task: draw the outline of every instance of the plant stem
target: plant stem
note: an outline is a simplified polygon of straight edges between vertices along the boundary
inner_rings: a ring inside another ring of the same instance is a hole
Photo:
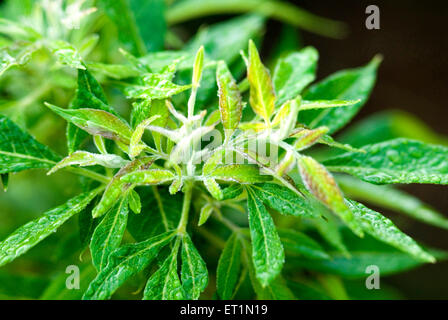
[[[190,209],[193,190],[193,183],[188,181],[185,187],[183,205],[180,222],[177,228],[177,233],[180,235],[184,235],[186,231],[186,228],[188,223],[189,211]]]
[[[273,1],[266,1],[262,4],[257,0],[247,0],[243,1],[237,0],[227,0],[223,1],[209,0],[201,0],[197,1],[184,1],[172,6],[167,11],[166,18],[169,25],[177,24],[192,19],[207,15],[218,14],[236,14],[250,12],[254,12],[292,25],[320,35],[336,38],[341,38],[345,36],[347,32],[347,28],[344,23],[321,17],[313,14],[292,4]]]

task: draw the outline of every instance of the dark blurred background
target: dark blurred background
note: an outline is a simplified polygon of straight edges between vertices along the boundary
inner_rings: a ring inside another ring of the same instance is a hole
[[[319,72],[319,79],[341,69],[364,65],[377,53],[383,54],[384,59],[379,71],[377,84],[370,99],[355,120],[359,120],[375,112],[388,109],[401,109],[416,115],[440,134],[448,135],[447,119],[448,115],[448,38],[447,34],[448,8],[448,1],[419,1],[403,0],[375,1],[353,0],[324,1],[304,0],[291,1],[312,12],[327,17],[346,22],[350,31],[347,37],[341,40],[325,38],[301,31],[302,44],[315,46],[320,51]],[[435,265],[426,266],[397,276],[390,277],[386,280],[401,290],[407,298],[422,299],[448,299],[448,261]],[[400,226],[404,228],[413,237],[429,245],[448,250],[448,231],[422,224],[400,216],[387,213]],[[446,186],[414,185],[404,188],[409,192],[417,196],[448,216],[448,190]],[[380,8],[381,30],[369,30],[365,27],[366,7],[373,4]],[[270,22],[267,29],[268,33],[265,42],[274,44],[275,34],[280,27],[280,23]]]

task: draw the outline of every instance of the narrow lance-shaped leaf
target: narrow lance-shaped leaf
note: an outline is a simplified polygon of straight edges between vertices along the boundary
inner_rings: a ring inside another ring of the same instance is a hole
[[[89,287],[83,297],[84,300],[100,300],[109,299],[112,295],[125,281],[145,268],[152,262],[162,248],[168,244],[175,235],[171,231],[149,239],[145,241],[134,244],[125,245],[117,249],[110,254],[107,266],[102,270],[90,284]]]
[[[426,204],[416,197],[403,191],[394,188],[389,186],[381,186],[368,183],[346,175],[339,175],[335,178],[340,186],[350,198],[386,208],[405,214],[413,218],[426,223],[446,229],[448,229],[448,219],[442,213],[438,212],[430,206]]]
[[[281,105],[288,100],[292,99],[299,95],[306,86],[315,80],[315,75],[317,67],[318,54],[317,50],[311,47],[306,47],[298,52],[292,53],[279,60],[275,68],[273,79],[278,99],[276,103],[277,105]]]
[[[219,108],[221,116],[221,120],[225,131],[226,138],[229,139],[237,127],[241,119],[242,113],[242,99],[237,84],[224,61],[220,61],[218,64],[216,74],[219,91],[218,90],[219,102]]]
[[[218,200],[222,200],[224,196],[221,188],[214,178],[207,178],[202,181],[209,192],[214,198]]]
[[[310,87],[308,91],[304,94],[303,98],[308,101],[315,100],[355,100],[360,99],[361,101],[351,106],[340,108],[336,108],[320,110],[311,110],[301,112],[299,116],[299,121],[308,125],[312,128],[322,126],[326,126],[330,128],[330,133],[333,133],[347,124],[357,113],[366,102],[375,83],[376,77],[376,72],[381,60],[379,57],[375,57],[367,66],[361,68],[337,72],[333,75]]]
[[[248,76],[250,86],[250,104],[255,113],[264,119],[268,124],[273,111],[274,111],[275,95],[273,86],[269,72],[261,61],[256,47],[253,41],[249,40],[249,45]]]
[[[236,198],[242,194],[244,190],[243,186],[240,184],[232,184],[232,185],[228,187],[223,190],[223,200],[233,199]]]
[[[210,177],[214,179],[226,181],[230,181],[244,184],[257,183],[268,181],[272,180],[271,176],[261,174],[260,171],[261,170],[257,165],[245,164],[233,164],[229,165],[221,165],[214,169],[209,175]]]
[[[252,257],[256,272],[256,276],[264,288],[275,278],[279,275],[284,263],[284,250],[277,232],[272,218],[267,211],[259,197],[249,188],[247,189],[248,197],[249,223],[252,245]]]
[[[77,81],[78,85],[76,92],[76,95],[69,107],[72,109],[86,108],[87,107],[106,111],[116,116],[118,115],[112,108],[107,105],[107,101],[104,93],[99,83],[88,70],[78,69],[78,77]],[[69,153],[71,153],[77,150],[88,135],[88,134],[78,127],[71,123],[68,123],[67,128],[67,142]]]
[[[128,98],[143,99],[147,99],[151,100],[156,99],[165,99],[189,89],[192,85],[178,85],[166,79],[166,75],[160,74],[151,73],[146,75],[143,79],[143,84],[130,86],[126,88],[126,94]]]
[[[241,244],[236,234],[232,234],[232,236],[228,239],[219,259],[217,270],[217,291],[220,298],[224,300],[228,300],[232,298],[238,279],[238,276],[240,272],[241,260]]]
[[[259,15],[252,14],[254,15],[244,15],[236,17],[235,18],[211,25],[201,29],[196,35],[185,47],[191,52],[196,52],[199,47],[203,45],[207,56],[215,60],[216,61],[223,60],[229,65],[239,58],[240,49],[241,50],[245,49],[250,38],[256,37],[262,30],[264,23],[264,18]]]
[[[119,200],[120,196],[127,191],[133,186],[119,179],[128,173],[139,169],[148,167],[153,163],[153,158],[146,158],[136,159],[121,169],[112,179],[107,186],[105,191],[103,194],[101,199],[92,212],[92,217],[97,218],[103,215]]]
[[[96,228],[92,236],[90,247],[93,264],[98,271],[100,271],[106,267],[108,256],[109,258],[110,253],[120,246],[127,223],[128,213],[128,200],[126,196],[122,196],[121,200],[117,204],[117,205],[108,212]]]
[[[363,147],[364,153],[347,153],[324,162],[328,169],[335,172],[344,172],[355,176],[365,181],[376,184],[397,183],[418,183],[441,184],[448,184],[448,147],[427,144],[417,141],[400,138],[380,143]]]
[[[139,124],[138,125],[131,136],[129,150],[129,156],[133,158],[134,157],[138,156],[143,150],[145,146],[141,141],[142,137],[147,126],[160,117],[161,116],[157,115],[145,120]]]
[[[192,84],[194,88],[195,87],[199,86],[199,85],[201,79],[204,66],[204,48],[202,45],[198,50],[196,54],[194,63],[193,68]]]
[[[176,195],[170,195],[166,189],[153,186],[151,187],[144,187],[137,189],[140,193],[142,202],[142,214],[137,215],[133,214],[129,215],[128,220],[127,229],[134,239],[138,241],[143,241],[154,236],[174,229],[178,225],[182,209],[182,197],[180,194]]]
[[[172,181],[176,176],[172,171],[161,169],[148,169],[150,170],[135,171],[127,174],[121,177],[121,181],[127,183],[137,184],[141,185],[150,184],[160,184],[165,182]]]
[[[291,229],[279,229],[278,232],[286,253],[287,254],[300,255],[310,259],[329,259],[330,257],[324,250],[320,245],[320,244],[305,234],[296,231]]]
[[[294,259],[289,259],[290,263],[298,267],[310,270],[314,270],[320,272],[337,275],[349,279],[362,279],[364,282],[366,278],[366,268],[372,265],[377,265],[382,275],[385,276],[407,271],[422,265],[422,261],[418,260],[406,253],[394,250],[378,250],[370,252],[365,250],[352,252],[350,258],[340,254],[333,254],[332,259],[324,260],[307,260],[302,258]],[[448,255],[444,254],[442,258],[446,259]]]
[[[319,127],[321,128],[313,129],[307,129],[303,128],[301,129],[297,132],[292,135],[292,137],[297,138],[297,139],[294,144],[294,148],[299,151],[303,150],[312,146],[320,140],[329,130],[327,127]]]
[[[22,45],[19,49],[4,47],[0,49],[0,78],[6,70],[14,66],[21,66],[25,65],[29,61],[31,57],[40,47],[34,44],[29,45]]]
[[[330,147],[336,148],[347,151],[359,153],[357,152],[366,152],[362,149],[356,148],[348,144],[341,143],[334,140],[331,136],[327,135],[323,135],[319,140],[318,142],[322,144],[324,144]]]
[[[94,154],[89,152],[83,151],[76,151],[56,164],[47,174],[49,175],[65,167],[74,165],[85,166],[101,165],[101,166],[109,168],[120,168],[128,164],[130,161],[125,160],[119,156],[112,154]]]
[[[262,183],[250,186],[257,195],[265,204],[283,214],[301,217],[310,217],[314,218],[318,217],[314,211],[313,207],[310,205],[305,197],[301,197],[291,190],[283,186],[272,183]]]
[[[350,106],[360,102],[361,100],[359,99],[357,100],[317,100],[309,101],[305,100],[301,102],[300,109],[301,111],[306,110],[319,109],[323,109],[334,108]]]
[[[12,261],[23,254],[53,233],[64,223],[71,217],[83,210],[98,193],[98,189],[89,192],[85,193],[71,199],[66,203],[45,213],[40,217],[35,220],[28,223],[18,229],[7,238],[0,243],[0,267]]]
[[[358,224],[354,219],[353,214],[345,203],[343,196],[333,177],[331,175],[323,166],[310,157],[302,156],[298,159],[298,163],[300,174],[304,183],[307,188],[316,198],[344,220],[347,224],[357,235],[362,236],[363,232]]]
[[[131,9],[129,1],[123,0],[99,0],[98,5],[114,23],[117,28],[117,32],[118,38],[122,45],[124,45],[126,49],[136,55],[143,55],[146,51],[145,45],[142,39],[133,13]]]
[[[213,212],[214,208],[213,207],[210,203],[207,203],[201,208],[200,215],[198,223],[198,226],[201,226],[206,223],[206,222],[209,218]]]
[[[132,211],[136,214],[140,214],[142,208],[141,199],[138,193],[138,192],[133,189],[133,190],[130,191],[128,196],[129,206]]]
[[[161,266],[149,279],[145,287],[143,299],[146,300],[181,300],[185,299],[185,293],[178,275],[177,268],[177,264],[180,241],[177,239],[176,243],[170,255],[165,260]]]
[[[158,0],[130,0],[130,7],[133,13],[138,30],[142,40],[144,42],[145,46],[148,51],[160,51],[164,49],[166,30],[167,29],[165,17],[165,2]]]
[[[242,240],[243,248],[243,257],[244,257],[252,285],[258,299],[269,300],[291,300],[296,298],[294,296],[287,286],[281,274],[271,281],[269,285],[264,286],[260,285],[260,283],[257,277],[257,271],[253,261],[250,258],[250,254],[251,246],[246,240]],[[254,249],[252,246],[252,252]]]
[[[53,152],[47,147],[39,143],[30,135],[22,130],[13,122],[0,114],[0,174],[11,172],[18,172],[23,170],[39,168],[50,168],[56,164],[56,162],[60,160],[60,157]]]
[[[185,293],[187,299],[197,300],[202,292],[204,291],[207,286],[208,282],[208,274],[207,267],[204,261],[195,247],[189,235],[185,234],[182,239],[182,252],[181,256],[182,260],[181,273],[182,285],[184,289]]]
[[[355,218],[362,227],[365,232],[368,233],[377,239],[393,246],[400,250],[408,253],[420,260],[426,262],[435,262],[435,258],[431,255],[427,253],[411,238],[402,232],[394,225],[392,221],[381,215],[381,214],[370,209],[361,204],[351,200],[346,200],[353,213]]]
[[[79,53],[71,44],[62,40],[56,40],[54,41],[49,41],[48,46],[51,51],[56,57],[60,63],[76,69],[80,69],[85,70],[85,66]]]
[[[132,135],[132,131],[128,125],[117,117],[112,114],[102,110],[85,108],[87,109],[63,109],[47,103],[46,104],[49,108],[64,119],[74,124],[92,135],[99,135],[109,139],[116,140],[123,143],[128,144]]]

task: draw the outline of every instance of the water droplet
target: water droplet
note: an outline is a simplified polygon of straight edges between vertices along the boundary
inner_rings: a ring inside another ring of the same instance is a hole
[[[395,150],[388,150],[386,154],[387,158],[391,161],[395,163],[397,163],[401,161],[399,153]]]

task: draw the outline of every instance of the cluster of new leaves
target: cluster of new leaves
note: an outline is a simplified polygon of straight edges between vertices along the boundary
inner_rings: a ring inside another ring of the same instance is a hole
[[[348,254],[337,234],[338,228],[331,225],[334,213],[359,237],[368,234],[424,262],[434,262],[434,258],[384,216],[344,196],[331,172],[344,172],[374,184],[397,183],[425,183],[448,184],[448,148],[405,139],[397,139],[357,149],[337,142],[329,135],[347,123],[364,103],[373,86],[378,58],[362,68],[339,73],[308,88],[315,77],[317,52],[309,47],[280,59],[271,78],[270,73],[262,63],[254,43],[249,41],[248,53],[243,55],[247,65],[248,104],[243,102],[245,96],[224,61],[206,59],[202,46],[194,58],[191,84],[180,85],[173,82],[180,59],[168,62],[155,73],[150,66],[128,54],[130,64],[139,71],[139,77],[125,85],[125,94],[135,101],[130,125],[109,106],[100,86],[93,76],[85,69],[78,70],[78,90],[69,110],[48,104],[49,108],[69,123],[67,135],[70,154],[63,159],[4,117],[0,118],[0,172],[4,178],[10,173],[35,168],[49,168],[49,175],[63,168],[97,181],[87,191],[20,228],[0,244],[0,266],[10,262],[44,239],[72,216],[83,210],[96,198],[91,214],[97,223],[90,237],[90,251],[97,274],[84,294],[84,299],[108,299],[128,279],[152,265],[143,295],[143,299],[197,299],[208,285],[208,268],[192,240],[193,234],[207,227],[210,216],[227,226],[232,232],[224,247],[216,272],[217,294],[222,299],[233,298],[241,283],[238,277],[248,274],[257,297],[284,299],[294,297],[282,275],[286,252],[291,252],[319,265],[333,261],[320,244],[304,233],[291,229],[276,228],[270,211],[296,219],[315,223],[324,236],[344,254]],[[215,69],[219,108],[199,111],[195,106],[203,72],[207,68]],[[346,152],[320,163],[305,152],[317,143],[341,149]],[[248,229],[224,215],[226,206],[247,215]],[[201,140],[214,129],[225,137],[219,144],[202,146]],[[173,106],[174,96],[190,90],[186,108]],[[98,154],[80,149],[86,135],[92,135]],[[269,157],[249,145],[255,143],[278,151],[278,158]],[[129,231],[137,242],[122,244],[125,230]],[[447,222],[429,211],[426,220]],[[102,166],[105,170],[89,170],[85,166]],[[342,177],[344,185],[352,183]],[[198,218],[193,218],[192,212],[198,212]]]

